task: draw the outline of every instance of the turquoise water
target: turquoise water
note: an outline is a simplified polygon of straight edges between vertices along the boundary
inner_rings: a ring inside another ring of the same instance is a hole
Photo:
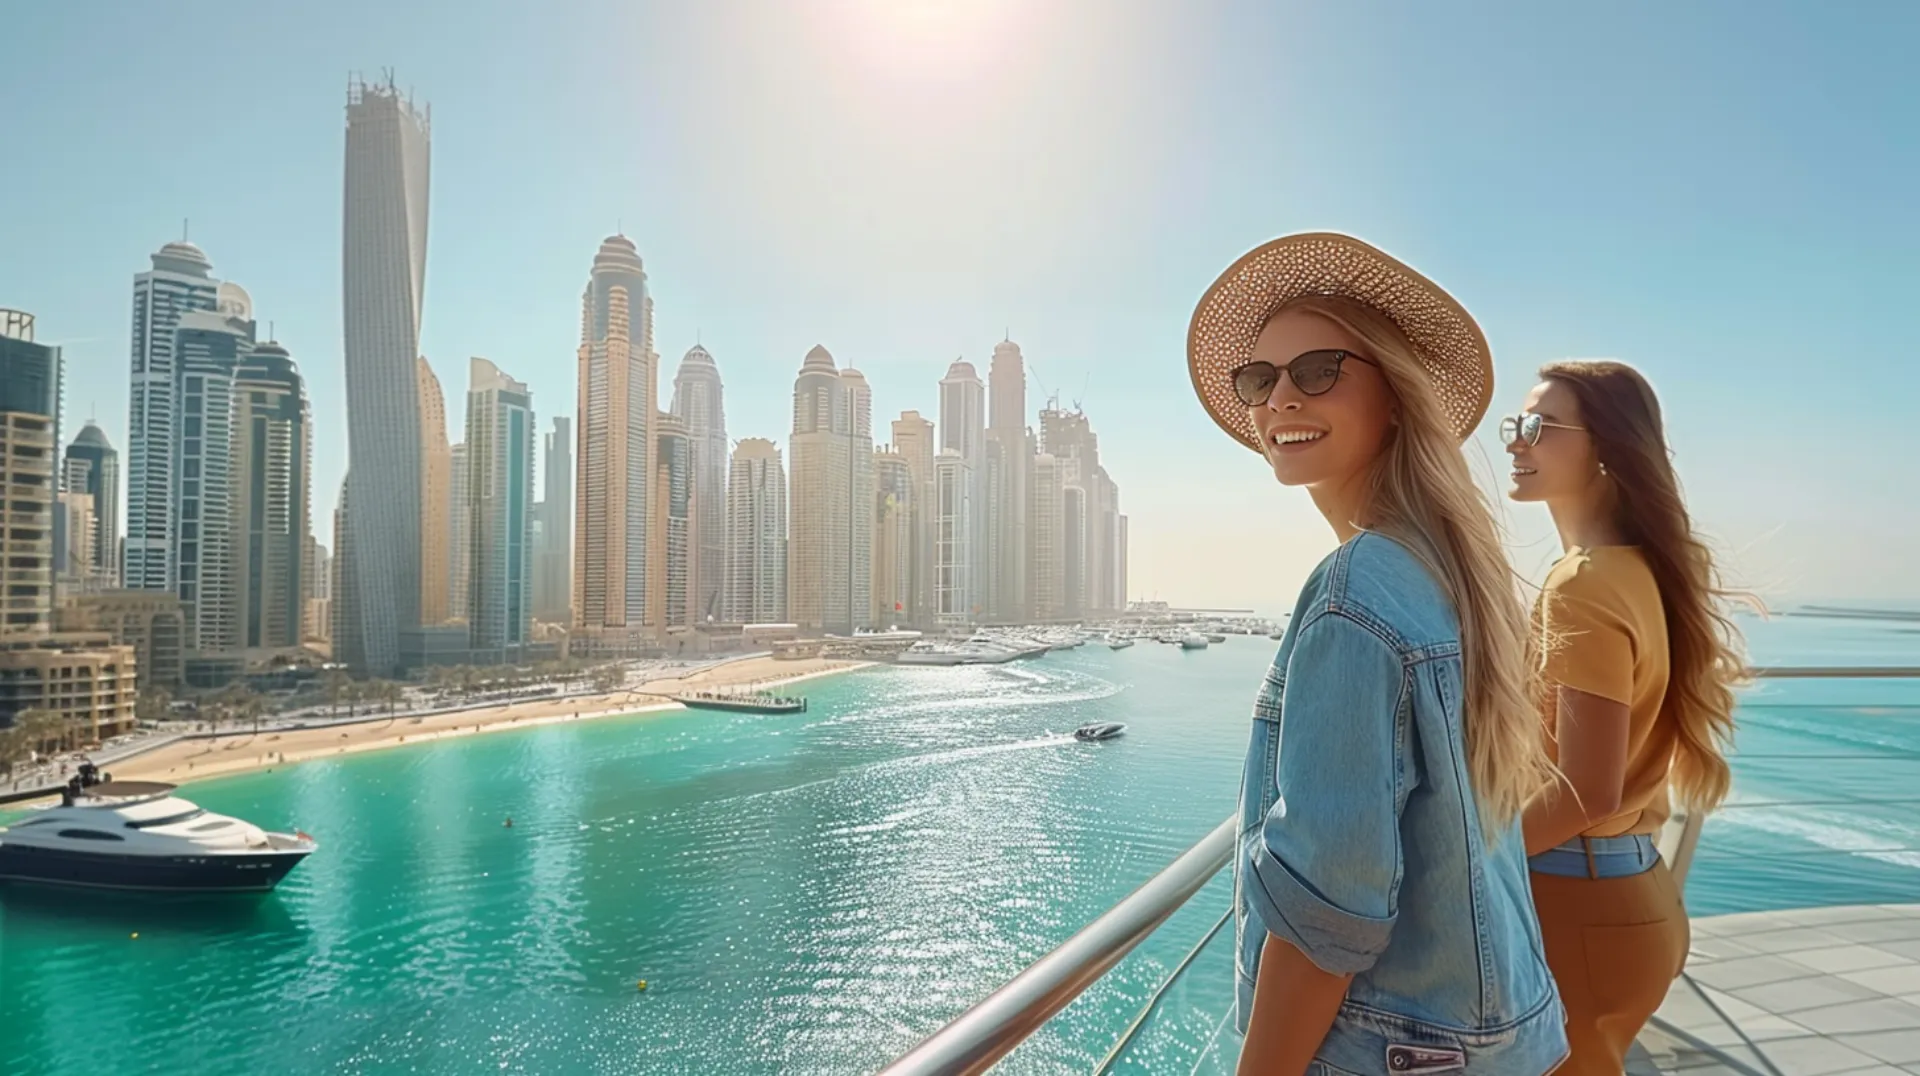
[[[680,713],[548,726],[307,764],[191,786],[190,796],[207,808],[317,835],[322,849],[267,898],[172,900],[13,888],[0,893],[0,1072],[42,1073],[121,1069],[185,1072],[863,1073],[875,1069],[1091,920],[1232,810],[1249,698],[1273,650],[1268,639],[1234,638],[1196,654],[1146,643],[1117,653],[1096,645],[1002,668],[869,670],[808,684],[809,713],[778,717]],[[1696,911],[1920,897],[1920,823],[1915,806],[1780,805],[1920,785],[1920,686],[1890,681],[1789,683],[1757,690],[1745,711],[1739,804],[1712,822],[1689,896]],[[1011,1073],[1088,1072],[1154,987],[1227,906],[1224,876],[1001,1067]],[[1214,944],[1172,991],[1118,1071],[1187,1072],[1229,999],[1228,945]],[[1755,656],[1764,661],[1920,661],[1913,626],[1796,619],[1755,626]],[[1077,745],[1065,733],[1091,720],[1126,720],[1130,735],[1111,744]]]

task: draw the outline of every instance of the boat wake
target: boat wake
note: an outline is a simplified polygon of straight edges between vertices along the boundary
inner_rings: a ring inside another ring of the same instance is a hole
[[[962,759],[995,755],[1077,743],[1072,733],[1050,733],[1037,737],[1004,743],[977,745],[939,750],[876,761],[852,767],[830,776],[782,788],[765,790],[764,795],[779,796],[850,779],[919,768]]]
[[[1756,830],[1769,836],[1798,838],[1823,848],[1897,866],[1920,870],[1920,827],[1888,819],[1827,809],[1779,807],[1735,810],[1716,815],[1714,821],[1718,825]]]

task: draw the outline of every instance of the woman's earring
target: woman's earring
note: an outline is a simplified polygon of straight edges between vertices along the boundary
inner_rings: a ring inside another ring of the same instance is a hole
[[[1608,472],[1605,464],[1602,461],[1599,465],[1599,473],[1605,476]]]

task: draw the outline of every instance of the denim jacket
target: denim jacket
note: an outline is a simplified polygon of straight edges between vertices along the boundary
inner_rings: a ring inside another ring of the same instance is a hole
[[[1245,1033],[1262,949],[1270,932],[1296,946],[1321,970],[1355,977],[1311,1069],[1316,1073],[1464,1073],[1533,1076],[1552,1070],[1567,1054],[1563,1012],[1543,953],[1518,822],[1484,840],[1463,743],[1463,652],[1455,612],[1436,580],[1405,545],[1367,532],[1342,545],[1317,568],[1303,589],[1280,647],[1257,697],[1241,789],[1235,877],[1237,1027]]]

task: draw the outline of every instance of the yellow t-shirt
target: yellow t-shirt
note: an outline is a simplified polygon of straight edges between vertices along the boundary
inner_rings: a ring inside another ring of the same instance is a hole
[[[1660,717],[1669,679],[1669,645],[1661,593],[1644,557],[1636,546],[1610,546],[1587,549],[1574,546],[1550,571],[1534,614],[1534,632],[1544,657],[1544,678],[1550,684],[1542,714],[1551,732],[1557,722],[1557,701],[1550,685],[1561,685],[1626,705],[1630,712],[1628,758],[1619,811],[1583,832],[1593,837],[1657,833],[1669,814],[1669,773],[1675,745],[1674,729]]]

